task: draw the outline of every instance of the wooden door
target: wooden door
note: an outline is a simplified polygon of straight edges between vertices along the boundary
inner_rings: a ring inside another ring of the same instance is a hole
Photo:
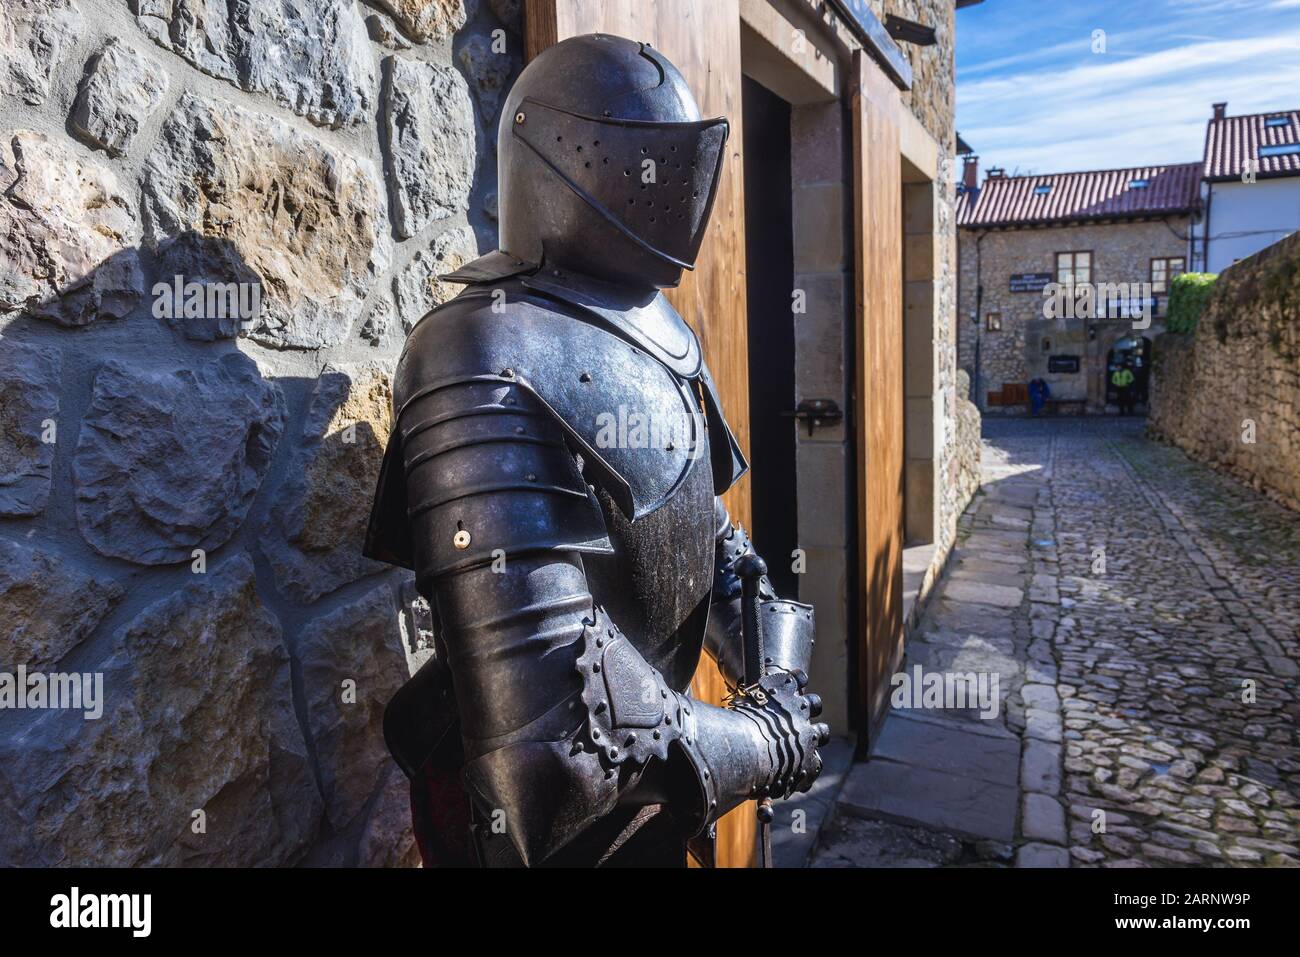
[[[668,291],[668,299],[697,332],[720,393],[727,418],[743,449],[749,449],[742,135],[740,27],[738,0],[527,0],[525,7],[526,58],[561,40],[579,34],[601,32],[649,43],[672,61],[692,88],[704,117],[726,116],[731,127],[722,174],[706,235],[694,271],[685,273],[680,287]],[[753,866],[755,855],[755,811],[749,802],[724,817],[718,828],[718,865],[737,867]],[[720,704],[726,687],[711,660],[705,657],[695,677],[693,689],[699,699]],[[748,477],[729,492],[724,500],[734,520],[749,525],[750,516]]]
[[[859,747],[864,749],[888,702],[889,680],[899,663],[902,654],[903,433],[902,203],[899,122],[901,105],[897,88],[866,54],[857,50],[854,61],[855,82],[852,97],[855,264],[855,426],[858,532],[858,633],[855,707],[859,718]]]

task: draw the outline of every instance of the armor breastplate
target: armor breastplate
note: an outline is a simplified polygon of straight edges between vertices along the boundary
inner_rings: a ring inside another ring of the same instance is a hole
[[[713,573],[714,543],[711,525],[704,517],[712,514],[713,482],[706,462],[696,460],[671,498],[654,511],[630,524],[604,492],[598,492],[604,504],[613,550],[611,555],[590,555],[583,559],[595,603],[604,606],[645,659],[662,673],[672,688],[684,692],[698,664],[707,620]]]
[[[540,294],[515,277],[474,287],[421,321],[411,335],[394,383],[394,405],[400,421],[404,407],[446,382],[471,377],[534,395],[567,429],[577,461],[584,467],[594,507],[573,523],[572,541],[549,543],[556,548],[568,545],[582,554],[594,601],[606,607],[641,653],[678,691],[686,688],[698,662],[708,611],[714,548],[712,520],[716,476],[725,472],[724,486],[732,480],[734,440],[712,408],[716,405],[693,335],[664,302],[662,324],[675,320],[690,342],[675,342],[670,353],[657,341],[639,340],[595,311],[560,300],[553,285]],[[391,527],[419,503],[406,502],[398,481],[381,480],[381,499],[401,497],[403,501],[375,511]],[[484,559],[471,548],[431,563],[441,567]],[[370,553],[380,551],[387,536],[372,523]],[[721,449],[710,447],[710,433],[720,426],[725,435]],[[410,567],[411,542],[391,549]],[[400,457],[394,440],[385,456]]]

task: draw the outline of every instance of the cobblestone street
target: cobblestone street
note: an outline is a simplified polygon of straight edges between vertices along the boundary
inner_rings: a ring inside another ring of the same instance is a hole
[[[906,672],[984,674],[999,681],[996,716],[966,700],[967,707],[893,709],[866,762],[853,765],[813,855],[812,866],[1300,866],[1300,517],[1143,435],[1143,421],[1108,419],[985,420],[983,487],[961,519],[958,546],[907,645]]]

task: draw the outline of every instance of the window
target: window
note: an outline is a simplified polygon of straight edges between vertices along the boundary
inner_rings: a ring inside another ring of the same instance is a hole
[[[999,332],[1002,328],[1002,318],[1000,312],[992,312],[987,314],[986,319],[986,330],[990,332]]]
[[[1049,195],[1052,189],[1051,184],[1040,184],[1035,186],[1033,191],[1035,195]]]
[[[1300,154],[1300,142],[1295,143],[1289,143],[1260,146],[1257,154],[1261,157],[1270,157],[1296,154]]]
[[[1265,118],[1265,127],[1284,127],[1290,125],[1290,117],[1287,115],[1270,116]]]
[[[1146,189],[1149,185],[1149,181],[1146,179],[1132,179],[1128,185],[1130,189]]]
[[[1057,253],[1056,258],[1056,277],[1059,284],[1066,286],[1091,282],[1091,251],[1076,251]]]
[[[1173,278],[1185,272],[1185,260],[1182,256],[1172,258],[1152,258],[1151,263],[1151,284],[1153,293],[1166,293]]]

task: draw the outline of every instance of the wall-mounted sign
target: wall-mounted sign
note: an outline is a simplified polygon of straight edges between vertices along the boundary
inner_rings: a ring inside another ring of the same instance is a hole
[[[1078,373],[1080,370],[1080,357],[1073,355],[1055,355],[1048,358],[1048,373]]]
[[[1159,300],[1155,296],[1144,298],[1111,299],[1106,302],[1099,318],[1126,319],[1145,317],[1149,308],[1151,315],[1159,312]]]
[[[1053,274],[1048,272],[1034,273],[1010,274],[1010,293],[1041,293],[1046,285],[1053,281]]]

